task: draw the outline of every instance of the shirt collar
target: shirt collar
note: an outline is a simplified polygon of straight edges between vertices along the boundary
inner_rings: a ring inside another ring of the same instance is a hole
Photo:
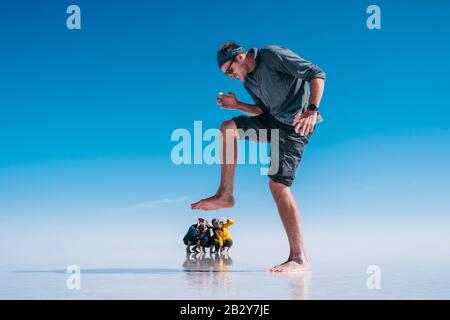
[[[254,75],[257,68],[259,64],[260,60],[259,48],[252,48],[247,52],[251,53],[249,52],[253,53],[255,61],[255,66],[252,72],[250,73],[249,73],[247,77],[250,76]]]
[[[248,51],[251,52],[252,52],[254,56],[255,62],[255,70],[259,62],[259,48],[252,48]]]

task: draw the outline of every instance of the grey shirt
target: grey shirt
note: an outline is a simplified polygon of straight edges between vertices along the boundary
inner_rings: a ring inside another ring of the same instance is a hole
[[[295,115],[304,112],[308,106],[309,94],[309,88],[306,83],[315,78],[320,78],[325,79],[325,74],[322,69],[308,61],[305,60],[287,48],[278,46],[268,46],[264,48],[251,48],[255,56],[255,68],[252,73],[248,74],[244,84],[245,88],[252,97],[256,104],[261,107],[264,111],[268,112],[278,120],[286,124],[291,125]],[[319,114],[318,122],[323,121]]]

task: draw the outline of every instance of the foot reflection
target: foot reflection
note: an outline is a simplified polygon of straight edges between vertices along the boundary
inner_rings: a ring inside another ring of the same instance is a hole
[[[287,280],[290,286],[292,294],[292,300],[307,300],[308,298],[310,283],[312,275],[312,271],[304,271],[302,272],[287,272],[269,273],[273,278],[283,280]]]
[[[310,282],[312,275],[312,271],[294,272],[281,272],[275,273],[271,272],[257,271],[233,270],[233,260],[229,254],[222,255],[200,253],[196,254],[187,254],[184,262],[182,266],[185,274],[185,279],[190,289],[203,297],[211,299],[235,298],[274,299],[283,299],[304,300],[308,299]],[[251,287],[247,287],[250,283]]]

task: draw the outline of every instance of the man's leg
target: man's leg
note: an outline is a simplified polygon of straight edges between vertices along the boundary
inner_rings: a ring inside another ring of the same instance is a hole
[[[233,240],[231,239],[229,240],[225,240],[224,243],[224,247],[227,247],[227,251],[225,252],[229,253],[231,248],[233,244]]]
[[[209,242],[210,248],[210,254],[213,254],[214,253],[215,245],[214,239],[210,239],[210,244]]]
[[[294,198],[293,197],[289,186],[276,182],[271,179],[270,182],[270,189],[277,206],[278,210],[288,238],[290,249],[290,254],[288,260],[282,264],[274,267],[269,270],[275,272],[285,272],[310,270],[311,268],[305,253],[303,239],[300,230],[300,225],[299,212]]]
[[[222,238],[218,238],[217,241],[217,247],[216,245],[217,254],[218,254],[222,255],[224,250],[224,242]]]
[[[214,239],[214,241],[215,253],[218,254],[220,249],[220,244],[218,239]]]
[[[214,196],[201,200],[191,205],[191,209],[208,210],[215,210],[225,208],[230,208],[234,206],[234,199],[233,195],[234,185],[234,178],[237,159],[237,140],[238,136],[236,124],[233,120],[229,120],[222,123],[220,130],[221,132],[220,146],[221,160],[221,179],[219,188]]]
[[[186,250],[187,253],[192,253],[191,249],[190,251],[191,242],[189,241],[188,240],[185,244],[187,245]]]

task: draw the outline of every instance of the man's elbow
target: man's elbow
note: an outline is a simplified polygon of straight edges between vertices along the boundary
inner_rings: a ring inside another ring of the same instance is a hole
[[[253,111],[252,115],[255,116],[262,114],[264,112],[263,108],[258,105],[255,105]]]
[[[315,77],[313,78],[309,81],[310,83],[311,84],[315,84],[313,83],[317,84],[324,85],[325,81],[325,77],[317,76],[319,77]]]
[[[326,75],[324,71],[324,70],[319,67],[315,65],[314,66],[311,70],[310,74],[309,75],[309,82],[310,82],[315,79],[321,79],[324,81],[326,81]]]
[[[323,80],[325,83],[326,79],[326,75],[324,71],[320,69],[318,70],[312,74],[310,82],[313,80],[318,79]]]

